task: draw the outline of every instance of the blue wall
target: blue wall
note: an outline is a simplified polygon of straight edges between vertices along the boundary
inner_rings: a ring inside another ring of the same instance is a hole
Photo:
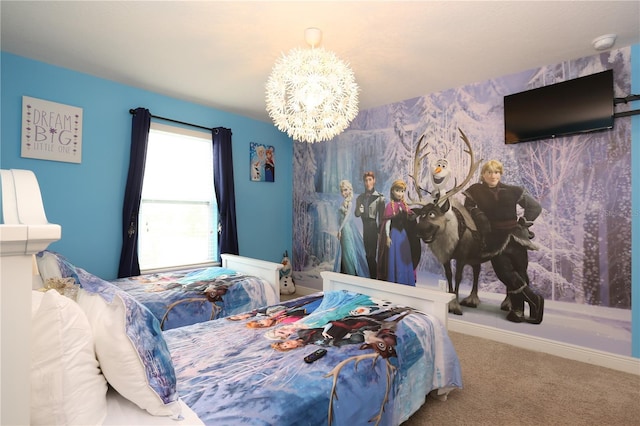
[[[292,140],[271,124],[176,99],[2,52],[1,57],[1,123],[0,168],[32,169],[38,178],[48,221],[62,225],[62,240],[51,245],[50,249],[60,252],[75,264],[105,279],[116,278],[121,244],[122,202],[128,169],[131,119],[129,108],[146,107],[155,115],[209,127],[226,127],[232,129],[239,249],[241,255],[280,262],[284,250],[292,251]],[[81,164],[21,158],[20,153],[22,95],[83,108],[83,136]],[[249,178],[249,142],[256,142],[276,147],[276,183],[251,182]]]

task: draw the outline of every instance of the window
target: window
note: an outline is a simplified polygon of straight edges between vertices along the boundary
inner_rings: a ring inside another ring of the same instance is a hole
[[[173,269],[180,267],[199,265],[210,265],[217,261],[217,209],[213,179],[212,139],[210,134],[151,122],[146,159],[139,219],[138,257],[141,271],[148,272],[152,270]]]

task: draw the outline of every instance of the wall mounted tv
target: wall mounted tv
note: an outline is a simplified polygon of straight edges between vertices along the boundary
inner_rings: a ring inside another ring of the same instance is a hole
[[[504,97],[505,144],[510,144],[552,138],[557,136],[608,129],[613,128],[614,113],[613,69],[602,72],[538,88],[510,95]]]

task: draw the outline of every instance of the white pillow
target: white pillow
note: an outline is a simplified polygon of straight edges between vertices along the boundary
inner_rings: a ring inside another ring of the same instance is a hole
[[[57,254],[53,252],[45,250],[40,252],[35,255],[38,271],[43,282],[46,282],[47,279],[54,278],[61,278],[62,274],[59,266]]]
[[[177,419],[180,415],[181,408],[176,387],[176,378],[171,356],[161,331],[157,318],[145,307],[136,301],[132,296],[110,283],[72,264],[60,254],[44,251],[41,257],[46,262],[53,258],[63,278],[73,278],[81,288],[78,292],[77,301],[89,320],[93,334],[96,355],[105,378],[111,386],[123,396],[151,414],[158,416],[170,416]]]
[[[106,397],[107,383],[101,372],[95,355],[92,335],[89,323],[84,313],[75,302],[61,295],[56,290],[50,290],[45,293],[38,291],[32,291],[31,352],[31,408],[30,412],[32,425],[74,424],[81,425],[101,424],[106,417],[107,403]]]
[[[171,358],[157,320],[150,311],[125,293],[119,291],[111,295],[111,302],[106,301],[101,293],[92,293],[81,287],[78,293],[78,304],[82,307],[91,323],[96,345],[96,353],[102,370],[110,385],[120,394],[151,414],[157,416],[170,416],[178,419],[182,413],[176,389],[176,379]],[[78,270],[80,276],[84,275]]]

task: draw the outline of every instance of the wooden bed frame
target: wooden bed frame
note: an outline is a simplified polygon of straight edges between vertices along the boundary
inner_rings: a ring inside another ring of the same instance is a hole
[[[448,303],[455,298],[455,295],[449,293],[393,283],[354,276],[327,271],[322,271],[321,275],[323,279],[323,291],[338,290],[346,290],[368,295],[375,298],[385,300],[400,305],[412,307],[424,313],[430,314],[438,318],[446,328],[448,316]]]

